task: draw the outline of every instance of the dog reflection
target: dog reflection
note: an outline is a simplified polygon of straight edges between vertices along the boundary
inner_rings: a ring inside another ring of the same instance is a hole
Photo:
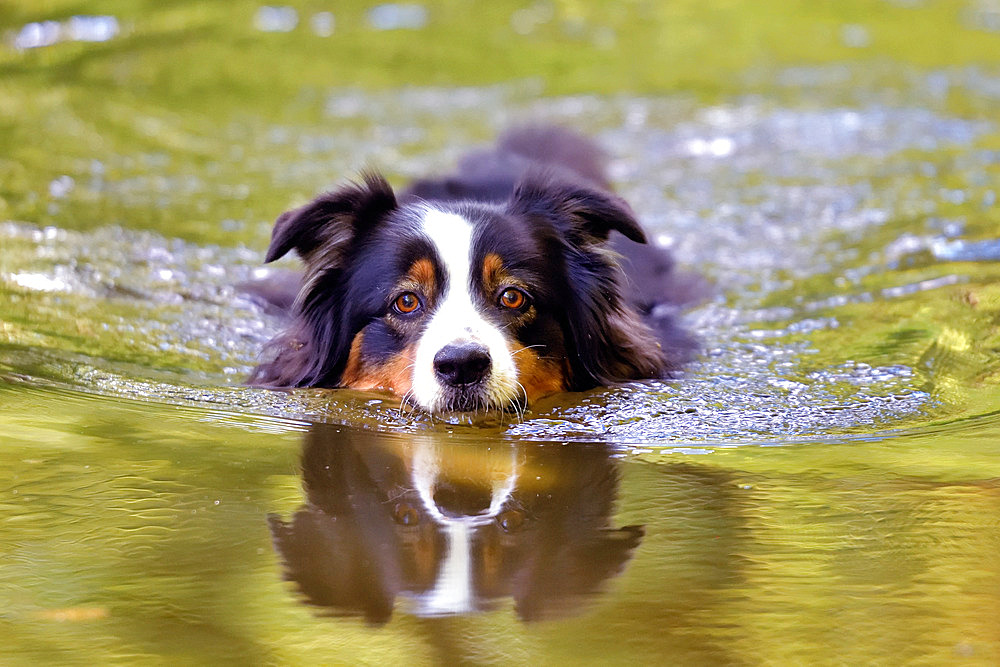
[[[335,614],[361,615],[373,624],[389,620],[398,597],[409,600],[409,610],[419,615],[465,614],[489,609],[511,596],[520,619],[531,620],[573,613],[608,579],[620,572],[643,537],[642,526],[611,527],[609,523],[618,487],[617,467],[605,448],[582,445],[561,446],[529,443],[454,444],[440,434],[401,437],[316,425],[305,438],[302,469],[307,503],[287,522],[273,515],[269,519],[275,546],[284,561],[286,577],[296,582],[307,600]]]

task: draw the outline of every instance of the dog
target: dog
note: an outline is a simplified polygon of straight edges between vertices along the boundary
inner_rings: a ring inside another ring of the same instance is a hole
[[[693,301],[692,281],[679,277],[670,254],[651,245],[630,206],[610,190],[603,152],[592,141],[558,127],[525,127],[502,134],[495,147],[467,154],[453,175],[418,180],[397,196],[384,177],[374,172],[281,215],[275,223],[265,262],[296,252],[306,268],[290,310],[291,324],[267,346],[266,360],[253,371],[248,383],[266,387],[343,387],[394,392],[407,403],[428,412],[519,411],[542,396],[642,379],[670,378],[691,358],[696,342],[677,322],[678,308]]]

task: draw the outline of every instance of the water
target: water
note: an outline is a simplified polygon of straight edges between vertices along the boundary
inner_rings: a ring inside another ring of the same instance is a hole
[[[0,587],[4,663],[514,662],[849,663],[996,663],[1000,411],[998,170],[1000,73],[988,66],[845,63],[742,68],[734,83],[711,99],[672,90],[637,92],[605,79],[603,93],[555,94],[541,79],[504,76],[499,84],[362,86],[315,82],[289,64],[316,48],[348,48],[359,35],[406,45],[460,19],[437,7],[388,3],[370,10],[250,6],[224,18],[253,62],[277,39],[291,39],[278,62],[291,95],[229,113],[225,89],[202,89],[207,112],[155,103],[139,95],[147,75],[101,48],[165,59],[159,74],[196,71],[144,31],[212,13],[151,13],[149,21],[102,15],[106,44],[61,35],[73,16],[25,16],[4,34],[38,42],[3,53],[11,94],[0,106],[12,129],[0,198]],[[260,264],[274,215],[368,165],[383,168],[394,183],[450,167],[461,152],[523,121],[563,123],[592,136],[612,153],[612,178],[656,239],[713,289],[683,316],[703,344],[699,358],[677,382],[639,382],[544,400],[525,416],[478,422],[410,413],[391,396],[343,391],[270,392],[241,386],[261,347],[280,327],[279,319],[235,288],[266,270]],[[626,14],[598,18],[539,3],[510,9],[503,19],[522,38],[623,54]],[[79,86],[42,84],[32,75],[76,71],[75,53],[91,53],[127,90],[94,98],[93,69]],[[846,16],[830,39],[853,52],[875,48],[894,28]],[[963,8],[942,41],[972,29],[991,36],[989,2]],[[934,8],[886,2],[921,26]],[[253,76],[231,72],[233,89],[265,90]]]
[[[274,177],[290,172],[320,191],[331,172],[351,174],[351,166],[328,164],[348,152],[356,133],[378,132],[361,150],[378,155],[407,146],[407,154],[381,157],[405,178],[447,167],[456,153],[522,118],[581,126],[613,151],[612,173],[659,243],[670,246],[689,272],[708,279],[715,295],[686,316],[703,341],[704,355],[687,376],[675,383],[642,383],[542,405],[522,423],[505,425],[507,434],[543,439],[568,438],[654,443],[811,437],[901,428],[966,414],[965,400],[976,388],[960,376],[955,397],[938,385],[989,353],[986,341],[936,317],[885,317],[925,307],[960,311],[971,327],[991,303],[975,294],[992,289],[987,280],[999,240],[974,238],[992,230],[976,218],[993,209],[993,184],[979,176],[997,162],[997,153],[974,147],[994,129],[987,121],[960,119],[913,106],[797,109],[753,99],[705,108],[677,98],[539,98],[524,86],[458,90],[409,88],[394,93],[334,92],[319,103],[329,118],[352,118],[365,126],[339,135],[309,127],[272,128],[265,146]],[[26,372],[49,381],[128,398],[216,402],[314,421],[332,419],[420,429],[428,420],[401,412],[390,398],[371,411],[371,401],[236,389],[281,323],[237,291],[236,285],[266,272],[259,264],[270,222],[221,221],[203,235],[231,243],[207,244],[109,225],[82,231],[9,222],[1,228],[7,250],[4,279],[12,288],[10,370],[47,359],[45,369]],[[191,173],[170,184],[152,172],[124,187],[118,183],[79,184],[65,192],[60,179],[48,188],[54,205],[72,207],[74,197],[126,199],[131,207],[162,205],[231,186]],[[425,136],[445,115],[461,139],[438,150]],[[915,349],[932,356],[957,346],[961,354],[934,371],[914,358]],[[946,177],[956,182],[944,191],[934,160],[957,153]],[[977,299],[956,310],[955,301]]]
[[[996,659],[994,610],[987,605],[997,585],[998,419],[992,417],[899,435],[761,447],[719,443],[699,450],[493,440],[487,444],[473,432],[402,437],[201,408],[108,400],[72,392],[7,385],[5,392],[3,579],[8,654],[35,663],[76,661],[83,654],[101,662],[154,662],[166,655],[181,662],[303,662],[312,659],[563,662],[597,654],[612,662],[643,655],[684,662],[866,661],[874,655],[939,663],[966,657],[985,664]],[[451,473],[470,479],[507,478],[515,469],[524,487],[504,532],[497,523],[478,529],[485,549],[472,552],[479,583],[475,614],[425,616],[436,565],[443,562],[440,527],[399,507],[413,496],[391,492],[406,459],[429,449],[444,454]],[[322,605],[305,605],[299,584],[285,584],[268,529],[268,515],[308,534],[309,516],[318,524],[311,592],[341,585]],[[365,563],[385,594],[380,605],[343,580]],[[300,455],[307,463],[308,483],[299,478]]]

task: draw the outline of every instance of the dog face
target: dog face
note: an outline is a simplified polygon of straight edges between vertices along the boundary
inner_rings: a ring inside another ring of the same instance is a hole
[[[378,264],[377,256],[388,255],[392,260],[382,276],[352,276],[359,289],[373,289],[384,298],[354,339],[340,383],[355,388],[388,388],[430,411],[469,411],[516,404],[524,399],[565,389],[564,344],[550,304],[553,295],[546,291],[540,259],[532,252],[517,219],[498,212],[467,207],[451,210],[418,204],[396,212],[381,227],[361,254],[360,263]],[[537,351],[547,340],[543,358]]]
[[[383,178],[369,175],[364,182],[323,196],[278,218],[267,257],[268,262],[294,249],[306,263],[306,276],[295,303],[293,327],[273,342],[274,359],[258,367],[251,382],[272,386],[335,386],[390,390],[429,412],[522,409],[528,401],[550,393],[587,388],[627,379],[663,376],[665,358],[654,336],[622,299],[621,271],[605,243],[612,229],[639,243],[645,239],[626,202],[602,191],[529,175],[505,203],[399,201]]]

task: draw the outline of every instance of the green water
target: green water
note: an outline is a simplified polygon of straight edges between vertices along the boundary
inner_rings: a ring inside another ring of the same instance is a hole
[[[373,664],[377,663],[996,664],[1000,657],[1000,136],[1000,8],[987,0],[806,2],[444,2],[370,12],[374,4],[297,2],[292,15],[241,3],[52,2],[0,6],[0,664]],[[257,273],[275,215],[366,166],[380,167],[394,183],[450,167],[462,151],[523,120],[566,124],[594,137],[611,152],[613,180],[660,243],[670,245],[682,266],[715,286],[710,298],[684,315],[704,351],[678,382],[633,384],[545,400],[523,418],[473,424],[410,414],[389,396],[331,391],[266,392],[240,385],[260,348],[281,323],[233,287]],[[509,499],[494,521],[477,523],[427,515],[420,506],[420,469],[469,496],[508,485]],[[441,578],[462,552],[469,557],[469,580]],[[83,14],[101,18],[88,26],[70,20]]]

